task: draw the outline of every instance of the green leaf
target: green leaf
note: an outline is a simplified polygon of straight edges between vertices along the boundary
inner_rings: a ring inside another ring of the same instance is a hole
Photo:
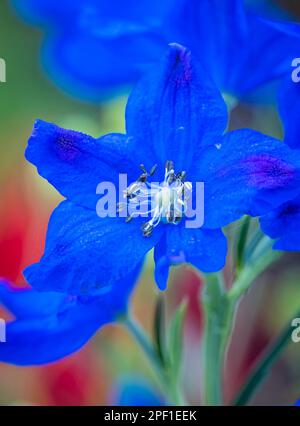
[[[166,357],[165,350],[166,352],[165,343],[166,326],[165,323],[165,306],[163,296],[160,295],[157,301],[154,319],[154,339],[158,355],[163,365],[165,365],[166,361]]]
[[[241,230],[238,236],[236,251],[236,265],[238,270],[242,269],[244,265],[245,250],[247,242],[251,220],[250,216],[246,216],[243,221],[242,224]]]
[[[242,406],[247,404],[255,394],[268,375],[272,367],[288,344],[292,342],[291,336],[292,334],[293,328],[291,324],[293,319],[300,316],[300,310],[290,319],[285,328],[274,342],[272,342],[263,354],[261,358],[254,367],[251,372],[249,377],[232,404],[238,406]]]
[[[170,371],[174,378],[178,377],[180,370],[183,348],[183,329],[185,314],[186,314],[187,302],[184,300],[177,309],[170,322],[168,333],[168,340],[169,344],[168,346],[169,352],[168,350],[169,355]]]

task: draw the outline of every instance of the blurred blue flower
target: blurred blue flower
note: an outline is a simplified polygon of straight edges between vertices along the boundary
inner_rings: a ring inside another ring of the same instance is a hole
[[[82,98],[96,101],[135,82],[150,64],[159,59],[168,42],[176,42],[186,46],[199,57],[222,91],[238,98],[248,96],[250,92],[288,73],[291,61],[297,55],[300,33],[298,26],[280,21],[270,21],[245,8],[242,0],[129,0],[67,0],[63,2],[54,2],[50,0],[12,0],[13,5],[23,17],[33,24],[41,27],[45,33],[42,50],[42,59],[45,68],[55,82],[69,93]]]
[[[262,218],[260,222],[263,231],[272,238],[277,240],[274,245],[274,249],[289,251],[300,251],[300,187],[297,196],[282,205]],[[300,126],[299,122],[300,112],[300,82],[294,83],[291,78],[284,83],[280,95],[279,102],[281,117],[283,122],[285,134],[284,140],[286,144],[295,150],[295,155],[300,152]]]
[[[42,61],[45,69],[58,86],[75,96],[93,101],[97,101],[115,90],[127,90],[127,86],[136,81],[147,66],[159,57],[166,47],[163,24],[165,14],[173,0],[112,0],[68,0],[56,2],[52,0],[12,0],[12,4],[23,18],[29,22],[42,28],[45,36],[42,47]]]
[[[127,377],[118,381],[113,390],[112,401],[113,405],[122,406],[161,406],[165,405],[164,398],[145,380],[140,378],[132,377]]]
[[[139,271],[139,267],[121,282],[106,288],[97,297],[73,296],[67,294],[54,292],[38,292],[30,288],[18,288],[11,285],[4,280],[0,280],[0,308],[2,304],[15,318],[6,325],[6,342],[0,345],[0,361],[20,365],[37,365],[51,362],[66,356],[80,349],[97,331],[101,327],[107,324],[118,320],[125,314],[129,297],[134,287]]]
[[[95,294],[102,291],[103,282],[108,286],[124,280],[154,246],[155,276],[160,288],[165,290],[170,266],[188,262],[205,272],[217,271],[224,266],[226,255],[226,241],[221,228],[247,214],[254,216],[265,214],[297,194],[300,180],[300,156],[279,141],[248,129],[223,134],[227,124],[227,112],[223,99],[200,66],[186,49],[178,45],[171,45],[165,59],[144,77],[130,96],[126,111],[127,134],[109,134],[98,139],[42,121],[37,121],[26,151],[26,158],[36,166],[40,175],[44,177],[66,198],[55,210],[50,220],[44,255],[40,262],[27,268],[24,273],[27,280],[36,290],[59,291],[74,295]],[[99,218],[95,212],[99,198],[95,190],[100,182],[112,182],[118,190],[120,172],[128,175],[127,200],[138,195],[145,171],[151,169],[157,164],[155,178],[146,173],[147,179],[165,183],[155,189],[155,210],[151,221],[140,217],[127,221],[120,216]],[[188,228],[186,216],[179,221],[174,209],[180,199],[170,188],[174,182],[179,192],[185,189],[185,176],[192,186],[194,199],[196,182],[204,182],[204,225],[199,229]],[[137,180],[139,164],[145,170]]]
[[[293,59],[298,56],[300,37],[300,25],[283,21],[273,21],[253,12],[253,8],[245,8],[243,0],[177,0],[177,5],[174,9],[177,13],[173,14],[172,19],[173,37],[175,41],[186,46],[199,57],[221,91],[237,98],[252,96],[252,92],[290,73],[290,66]]]

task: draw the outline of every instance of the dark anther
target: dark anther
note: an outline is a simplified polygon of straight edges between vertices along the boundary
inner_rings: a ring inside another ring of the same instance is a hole
[[[182,180],[180,181],[184,181],[186,177],[186,172],[184,171],[179,172],[176,176],[176,178]]]
[[[144,165],[145,164],[140,164],[140,169],[144,172],[142,173],[147,174],[147,171]]]
[[[165,162],[167,163],[166,164],[165,167],[167,171],[169,171],[173,169],[174,169],[174,165],[173,161],[169,160]]]
[[[138,183],[139,182],[145,183],[147,180],[148,175],[147,172],[142,174],[141,174],[138,179]]]
[[[131,200],[137,197],[137,194],[127,189],[126,192],[126,198],[130,199]]]
[[[131,193],[133,194],[128,194],[127,197],[128,199],[132,200],[136,198],[137,196],[138,195]]]
[[[151,169],[149,175],[152,176],[153,176],[157,169],[157,164],[155,164]]]
[[[149,222],[145,222],[147,223],[143,224],[141,228],[144,236],[146,237],[150,237],[152,233],[153,229],[153,225]]]
[[[169,223],[173,223],[174,221],[175,215],[174,206],[175,205],[171,204],[169,214],[168,212],[167,218],[167,222]]]
[[[133,215],[132,214],[128,216],[127,217],[125,221],[127,223],[128,223],[133,219]]]
[[[168,184],[172,184],[176,179],[176,175],[173,169],[172,169],[168,172],[170,173],[167,180]]]
[[[173,223],[177,223],[176,224],[180,222],[182,218],[181,216],[175,216],[174,221]]]

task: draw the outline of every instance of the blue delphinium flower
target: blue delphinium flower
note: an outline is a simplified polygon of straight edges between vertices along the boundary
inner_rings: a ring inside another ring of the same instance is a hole
[[[300,251],[300,187],[297,196],[283,204],[279,207],[265,216],[260,220],[262,229],[267,235],[276,240],[274,245],[274,249],[289,251]],[[295,155],[300,151],[300,126],[299,122],[300,112],[300,82],[296,83],[290,80],[285,83],[280,95],[280,100],[279,100],[281,116],[283,122],[285,133],[284,141],[289,146],[294,149]]]
[[[42,55],[46,70],[58,85],[76,96],[93,100],[100,100],[106,92],[135,82],[147,66],[160,58],[163,50],[168,43],[175,42],[183,44],[199,57],[222,91],[239,98],[246,96],[253,90],[282,76],[293,58],[297,55],[300,33],[299,27],[292,24],[267,20],[252,12],[245,9],[243,0],[142,0],[138,1],[104,0],[83,0],[58,2],[33,0],[13,0],[12,3],[22,16],[43,28],[45,33]]]
[[[61,2],[57,2],[50,0],[13,0],[12,4],[27,21],[42,28],[45,33],[42,48],[42,61],[47,72],[58,85],[73,95],[93,101],[101,99],[105,96],[107,91],[125,88],[140,77],[147,65],[160,57],[166,47],[163,32],[163,23],[165,14],[171,0],[129,0],[125,2],[121,0],[68,0]]]
[[[126,312],[129,297],[134,287],[139,271],[139,267],[127,277],[123,279],[121,283],[116,283],[109,287],[103,287],[102,294],[95,296],[72,296],[68,294],[53,292],[38,292],[30,288],[21,289],[13,286],[4,280],[0,280],[0,308],[2,304],[15,318],[6,325],[6,342],[0,345],[0,361],[20,365],[37,365],[51,362],[66,356],[80,349],[96,332],[100,327],[120,319]]]
[[[217,85],[223,92],[238,98],[248,97],[255,90],[289,73],[291,61],[298,54],[300,39],[300,26],[294,23],[268,20],[249,9],[245,8],[243,0],[195,0],[191,2],[186,0],[178,0],[172,18],[173,39],[189,48],[198,55]]]
[[[223,134],[227,124],[227,111],[222,97],[200,66],[186,49],[178,45],[171,45],[165,59],[144,77],[130,96],[126,110],[126,134],[109,134],[98,139],[42,121],[37,121],[26,151],[26,158],[36,166],[40,175],[44,177],[66,198],[55,210],[50,220],[44,255],[40,262],[25,269],[25,278],[36,290],[59,291],[71,294],[98,294],[103,284],[110,285],[123,279],[142,261],[147,252],[154,247],[156,281],[161,289],[166,289],[169,266],[188,262],[205,272],[217,271],[224,266],[226,255],[226,241],[221,228],[246,214],[254,216],[265,214],[297,194],[300,177],[300,156],[281,142],[252,130],[245,129]],[[95,191],[100,182],[109,181],[119,190],[119,173],[128,175],[127,201],[142,199],[146,194],[140,191],[140,185],[143,180],[163,182],[152,191],[154,215],[150,218],[136,217],[129,221],[119,216],[99,218],[95,211],[99,198]],[[192,198],[197,195],[194,190],[197,182],[204,182],[204,224],[199,230],[187,226],[187,217],[180,217],[174,213],[174,206],[180,205],[180,195],[187,182],[192,186]],[[142,163],[143,173],[137,171]],[[156,169],[155,177],[150,171]]]

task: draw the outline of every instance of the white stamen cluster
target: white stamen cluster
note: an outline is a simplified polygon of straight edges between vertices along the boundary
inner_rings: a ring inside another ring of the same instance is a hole
[[[151,215],[151,219],[142,225],[142,232],[145,237],[151,236],[154,228],[162,221],[165,223],[178,224],[185,212],[187,207],[187,198],[185,194],[186,190],[191,191],[192,187],[190,182],[185,182],[186,173],[183,171],[176,174],[174,170],[174,165],[172,161],[167,161],[165,167],[165,173],[163,182],[161,184],[151,183],[148,182],[149,177],[153,176],[157,168],[156,164],[149,173],[142,164],[141,167],[142,173],[137,180],[128,186],[124,193],[124,197],[127,201],[126,203],[128,208],[129,214],[126,220],[127,222],[131,221],[134,217],[140,216]],[[124,208],[124,203],[119,203],[119,209]],[[137,205],[139,209],[137,212]]]

